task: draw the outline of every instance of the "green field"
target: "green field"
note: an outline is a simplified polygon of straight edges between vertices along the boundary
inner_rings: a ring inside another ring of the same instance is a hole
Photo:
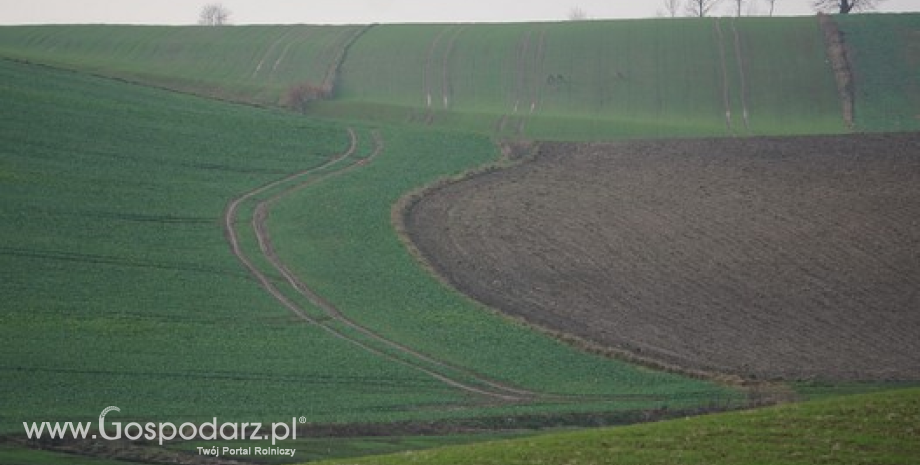
[[[495,139],[540,138],[587,140],[643,137],[784,135],[846,132],[833,74],[825,60],[823,37],[814,18],[614,21],[488,25],[248,26],[230,27],[88,26],[0,27],[0,296],[0,435],[22,436],[22,421],[93,421],[104,407],[116,404],[127,421],[275,421],[304,416],[312,424],[442,422],[498,429],[630,422],[646,414],[741,406],[747,393],[737,387],[661,372],[584,352],[480,306],[435,279],[412,257],[393,226],[393,207],[410,191],[491,163],[504,164]],[[840,19],[852,47],[857,80],[857,130],[918,129],[918,14]],[[666,450],[693,439],[677,422],[618,432],[607,431],[483,448],[495,460],[577,457],[557,443],[616,444],[616,455],[667,462],[668,458],[637,451],[650,445]],[[478,440],[449,437],[413,441],[303,440],[317,459],[387,452]],[[820,408],[860,416],[832,402],[760,413],[696,420],[704,428],[718,428],[722,418],[757,450],[756,427],[772,428],[788,411],[821,420]],[[336,87],[332,99],[312,105],[303,116],[280,108],[290,87],[304,83]],[[0,439],[0,463],[54,463],[62,459],[53,452],[27,452]],[[473,448],[431,456],[432,463],[489,462]],[[807,397],[868,389],[808,383],[793,387]],[[907,402],[916,424],[916,391],[897,397],[864,398],[858,406]],[[260,208],[280,263],[274,262],[257,234]],[[281,262],[335,310],[292,283]],[[229,230],[224,216],[235,199],[241,200]],[[612,451],[586,448],[585,461]],[[235,236],[246,265],[230,248]]]
[[[359,464],[496,465],[551,463],[610,465],[689,464],[711,465],[758,464],[782,465],[853,464],[901,465],[915,462],[920,453],[920,441],[916,441],[920,423],[920,390],[913,389],[788,405],[752,411],[723,414],[626,427],[567,433],[418,452],[323,463]]]
[[[4,432],[19,431],[23,420],[92,419],[107,405],[117,405],[131,418],[281,418],[301,414],[322,422],[388,417],[394,412],[417,409],[419,405],[456,405],[466,397],[416,372],[359,351],[309,325],[298,323],[251,279],[229,251],[220,226],[224,206],[234,195],[304,167],[314,166],[347,146],[347,134],[341,126],[286,114],[217,103],[79,75],[0,61],[3,106],[0,110],[3,173],[0,233],[4,239],[0,254],[0,293],[6,303],[0,318],[0,420]]]
[[[830,66],[825,61],[823,37],[814,18],[746,18],[738,19],[683,19],[480,25],[380,25],[366,28],[346,26],[244,26],[227,28],[87,26],[37,26],[0,28],[0,56],[64,66],[159,86],[235,100],[273,105],[282,101],[286,90],[299,82],[335,84],[335,99],[313,106],[317,115],[398,123],[412,122],[507,137],[580,139],[728,135],[838,133],[845,131]]]
[[[347,45],[363,32],[363,26],[256,26],[220,28],[149,26],[78,26],[24,26],[0,28],[0,56],[54,65],[217,98],[266,105],[279,105],[290,86],[306,82],[317,84],[330,84]]]
[[[586,138],[636,136],[667,136],[822,133],[843,131],[831,73],[824,61],[823,39],[814,18],[771,20],[747,18],[739,20],[640,20],[630,21],[453,26],[413,25],[377,27],[367,32],[351,49],[343,68],[340,96],[342,101],[406,107],[407,119],[421,119],[427,110],[451,124],[461,118],[451,113],[479,114],[472,128],[512,136],[521,124],[524,136]],[[733,128],[726,128],[723,80],[733,118]],[[743,101],[748,111],[749,128],[743,126]],[[727,81],[721,73],[723,47]],[[503,116],[507,119],[504,129],[499,130]],[[793,68],[796,72],[776,72]]]
[[[348,140],[343,126],[292,115],[223,104],[34,66],[3,62],[3,201],[2,295],[13,304],[2,314],[2,420],[4,431],[18,430],[21,420],[94,418],[105,405],[121,405],[135,418],[281,417],[306,415],[314,423],[555,411],[624,410],[662,406],[692,407],[732,397],[729,391],[714,385],[650,371],[579,352],[480,309],[420,271],[389,225],[390,205],[403,192],[433,179],[489,160],[495,151],[485,138],[398,128],[384,130],[385,152],[367,167],[303,190],[271,215],[279,249],[317,290],[351,316],[392,339],[450,363],[514,385],[554,394],[607,396],[589,401],[549,400],[476,411],[482,402],[413,368],[376,356],[300,321],[270,299],[231,254],[220,225],[225,203],[241,193],[320,162],[344,150]],[[622,398],[641,393],[650,400]]]

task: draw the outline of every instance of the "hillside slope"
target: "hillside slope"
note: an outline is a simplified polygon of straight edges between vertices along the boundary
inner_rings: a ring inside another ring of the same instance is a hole
[[[156,86],[230,100],[267,105],[281,105],[288,88],[307,81],[315,85],[331,84],[347,47],[364,30],[365,26],[303,26],[189,27],[76,25],[72,26],[21,26],[0,28],[0,56],[86,71]]]
[[[815,18],[672,19],[517,24],[330,26],[152,27],[128,26],[37,26],[0,28],[0,56],[70,67],[180,90],[260,104],[280,105],[288,88],[300,83],[335,85],[335,99],[313,106],[314,113],[331,116],[442,125],[506,137],[593,139],[599,138],[834,133],[845,132],[833,73],[826,59],[824,39]],[[898,73],[881,77],[886,80],[901,79]]]
[[[779,134],[838,132],[843,130],[833,77],[825,60],[823,37],[814,18],[763,19],[765,18],[606,21],[462,26],[398,25],[373,28],[355,44],[345,62],[339,96],[341,100],[407,108],[408,120],[457,122],[455,112],[482,115],[472,126],[483,131],[493,130],[501,134],[581,138],[640,136]]]

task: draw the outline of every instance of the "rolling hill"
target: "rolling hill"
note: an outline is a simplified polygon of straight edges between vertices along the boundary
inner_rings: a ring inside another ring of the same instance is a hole
[[[0,319],[0,433],[22,436],[22,421],[91,421],[108,405],[121,405],[128,420],[206,421],[212,419],[273,421],[293,415],[304,418],[304,429],[385,423],[495,429],[557,425],[602,425],[797,397],[793,386],[750,382],[716,373],[667,372],[586,351],[495,312],[439,281],[414,258],[398,221],[408,193],[473,170],[498,170],[530,157],[526,145],[495,145],[496,140],[548,139],[571,140],[730,137],[743,145],[750,137],[919,130],[920,15],[871,15],[834,19],[845,41],[854,117],[852,126],[845,120],[835,57],[828,55],[822,25],[816,18],[730,18],[511,24],[177,27],[145,26],[0,26],[0,297],[5,303]],[[329,98],[289,112],[291,91],[304,84],[331,90]],[[916,419],[889,416],[893,443],[910,452],[902,433]],[[815,409],[850,418],[870,411],[823,403]],[[878,398],[883,405],[914,405],[915,393]],[[729,427],[755,435],[757,425],[726,416]],[[683,441],[686,433],[666,426],[648,433]],[[0,453],[20,460],[21,444],[3,443]],[[518,455],[488,446],[484,454],[499,458]],[[890,443],[874,436],[867,439],[873,451]],[[826,426],[819,412],[800,420]]]
[[[0,28],[0,56],[67,67],[163,87],[263,105],[282,105],[290,88],[305,83],[335,87],[332,100],[314,104],[311,111],[317,115],[461,128],[495,136],[591,140],[600,138],[840,133],[847,131],[821,27],[815,18],[725,18],[482,25],[268,26],[219,27],[33,26]],[[837,18],[844,35],[855,81],[857,131],[915,130],[920,124],[912,103],[918,99],[915,69],[917,14]]]

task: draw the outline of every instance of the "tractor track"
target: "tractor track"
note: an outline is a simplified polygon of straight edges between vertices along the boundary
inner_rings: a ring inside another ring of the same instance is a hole
[[[729,82],[727,65],[726,60],[726,52],[724,42],[724,35],[720,24],[719,19],[713,19],[713,25],[715,34],[715,40],[718,46],[720,57],[723,98],[723,104],[725,112],[725,121],[727,130],[730,134],[734,134],[731,111],[731,102]]]
[[[749,110],[747,98],[748,92],[742,41],[738,30],[736,26],[735,18],[732,18],[730,22],[734,38],[734,46],[738,68],[740,81],[740,94],[739,96],[742,107],[742,116],[745,129],[750,133]]]
[[[449,64],[454,52],[457,40],[464,31],[466,27],[461,25],[454,33],[450,39],[443,57],[441,69],[442,73],[442,81],[441,85],[442,101],[444,109],[449,109],[453,91],[452,82],[450,76]]]
[[[347,150],[317,167],[298,172],[245,193],[229,202],[224,214],[225,233],[232,252],[265,290],[300,320],[317,326],[336,338],[350,343],[367,352],[414,369],[446,385],[491,399],[495,402],[507,404],[535,402],[573,403],[591,401],[657,400],[666,401],[670,398],[650,394],[596,395],[572,395],[541,392],[514,387],[486,377],[474,371],[430,356],[392,340],[354,321],[301,280],[279,257],[274,247],[267,225],[272,206],[289,195],[322,181],[348,172],[371,163],[384,149],[384,142],[378,132],[374,132],[375,147],[373,153],[366,158],[355,160],[338,169],[321,174],[319,172],[347,160],[356,152],[358,137],[354,130],[349,128],[350,145]],[[286,295],[265,271],[260,270],[244,252],[234,226],[237,222],[237,212],[242,203],[286,183],[294,184],[255,204],[249,227],[254,231],[260,252],[290,288],[324,313],[322,317],[311,317],[305,309]],[[453,373],[449,375],[437,370]]]
[[[296,32],[296,28],[293,28],[283,34],[277,39],[273,42],[265,52],[250,77],[252,79],[256,78],[256,77],[265,65],[265,62],[278,46],[291,36]]]
[[[359,28],[340,42],[335,43],[335,48],[326,47],[323,52],[324,57],[331,56],[330,64],[325,72],[322,83],[323,88],[334,94],[340,72],[350,49],[358,39],[370,30],[375,25],[369,25]]]
[[[384,144],[379,134],[375,133],[375,150],[369,157],[355,161],[340,169],[315,177],[309,176],[345,160],[355,153],[357,145],[357,134],[349,128],[350,144],[349,149],[320,166],[296,173],[243,194],[229,202],[224,214],[224,230],[232,252],[267,292],[301,320],[318,326],[335,337],[353,344],[368,352],[415,369],[445,384],[465,391],[505,402],[518,402],[539,399],[552,400],[558,397],[516,388],[488,379],[470,371],[433,358],[391,340],[351,320],[331,303],[320,296],[295,275],[279,258],[273,246],[266,224],[272,205],[286,196],[325,179],[345,173],[369,163],[383,150]],[[326,317],[322,319],[312,317],[300,306],[284,294],[266,273],[259,269],[243,251],[235,227],[238,210],[241,204],[269,190],[290,182],[295,184],[256,205],[251,223],[259,245],[260,251],[272,266],[295,291],[323,311]],[[370,340],[382,344],[399,353],[401,357],[373,346],[330,325],[339,323],[359,333]],[[469,384],[423,366],[424,363],[460,373],[486,387]]]
[[[435,51],[446,33],[450,28],[445,27],[440,30],[430,44],[427,53],[426,60],[423,72],[423,84],[425,93],[426,109],[430,110],[433,104],[432,75],[434,73],[433,68],[434,57]]]
[[[511,125],[514,138],[520,138],[523,134],[526,124],[525,117],[520,115],[522,101],[529,100],[530,106],[528,115],[534,112],[536,104],[533,86],[528,86],[528,72],[536,72],[535,68],[539,65],[539,56],[534,56],[533,60],[528,59],[531,54],[541,54],[541,50],[533,51],[534,30],[528,30],[522,33],[514,52],[514,73],[510,89],[508,93],[512,101],[510,114],[503,114],[496,123],[496,134],[499,138],[504,134],[507,127]],[[542,46],[543,35],[536,39],[542,42],[537,46]]]
[[[544,28],[540,33],[534,57],[533,68],[531,75],[531,102],[529,114],[533,115],[542,101],[542,93],[544,86],[544,81],[539,78],[545,75],[546,35],[546,31]]]
[[[273,80],[278,69],[287,57],[291,49],[295,44],[306,41],[311,38],[312,33],[310,30],[306,30],[303,34],[293,37],[286,45],[274,63],[271,70],[270,79]]]

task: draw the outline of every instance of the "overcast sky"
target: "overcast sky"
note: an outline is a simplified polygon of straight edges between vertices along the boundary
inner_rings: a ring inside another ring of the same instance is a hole
[[[662,9],[663,0],[451,0],[447,1],[429,0],[221,0],[232,13],[231,20],[234,24],[282,24],[299,23],[318,24],[428,22],[497,22],[565,19],[573,8],[578,7],[591,18],[630,18],[653,17]],[[191,24],[197,21],[198,12],[209,0],[0,0],[0,24],[105,23],[130,24]],[[776,0],[776,15],[797,15],[812,14],[812,0]],[[892,12],[920,12],[920,0],[886,0],[881,11]],[[747,0],[761,13],[766,11],[766,0]],[[727,12],[731,0],[724,0],[723,12]]]

